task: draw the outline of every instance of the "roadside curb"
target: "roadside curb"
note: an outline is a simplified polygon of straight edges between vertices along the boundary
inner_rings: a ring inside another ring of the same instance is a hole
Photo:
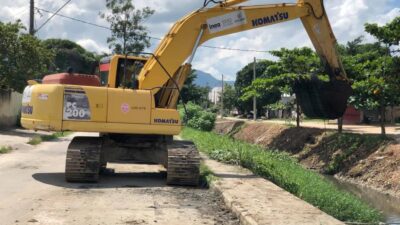
[[[242,225],[272,224],[277,225],[344,225],[344,223],[327,214],[319,209],[293,195],[269,181],[256,175],[249,170],[242,167],[223,163],[210,159],[206,155],[201,154],[202,161],[212,172],[217,179],[213,181],[209,184],[211,189],[221,196],[225,205],[239,220]]]
[[[258,224],[253,218],[247,211],[247,210],[241,207],[237,202],[233,200],[233,197],[226,193],[224,193],[220,186],[218,184],[219,181],[214,181],[210,184],[210,188],[221,196],[222,196],[224,202],[227,208],[239,218],[240,224],[245,225],[258,225]]]

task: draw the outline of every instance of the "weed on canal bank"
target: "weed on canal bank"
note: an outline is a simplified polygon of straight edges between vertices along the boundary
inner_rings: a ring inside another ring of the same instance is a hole
[[[232,139],[226,136],[221,136],[214,133],[198,131],[190,128],[185,128],[181,134],[182,138],[194,141],[198,149],[208,155],[213,159],[227,163],[240,165],[249,169],[255,173],[271,181],[300,198],[306,201],[338,219],[342,221],[373,222],[377,222],[381,220],[382,216],[377,210],[373,209],[356,197],[348,193],[339,190],[332,184],[327,181],[320,175],[304,168],[286,153],[271,151],[265,151],[261,147]]]

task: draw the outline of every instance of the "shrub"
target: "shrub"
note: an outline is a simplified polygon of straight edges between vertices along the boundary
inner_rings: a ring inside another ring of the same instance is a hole
[[[67,136],[72,133],[70,132],[56,132],[50,135],[36,135],[31,138],[30,139],[27,143],[31,145],[37,145],[43,142],[44,141],[50,141],[55,140],[61,137]]]
[[[200,106],[190,102],[186,104],[187,116],[182,106],[179,109],[182,119],[183,118],[187,117],[186,126],[196,129],[204,131],[211,131],[214,127],[216,119],[216,114],[208,111],[204,109]]]
[[[13,149],[12,148],[11,146],[1,146],[0,149],[0,154],[4,154],[9,152]]]

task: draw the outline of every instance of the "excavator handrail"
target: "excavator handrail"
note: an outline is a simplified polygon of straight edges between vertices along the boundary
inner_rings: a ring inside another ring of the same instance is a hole
[[[164,71],[165,73],[174,84],[174,86],[177,88],[163,87],[157,86],[159,87],[153,87],[149,89],[141,89],[144,90],[149,90],[151,91],[157,89],[173,89],[178,91],[178,99],[179,97],[182,101],[182,103],[185,113],[185,117],[183,123],[184,125],[188,120],[187,114],[188,115],[186,106],[181,97],[181,89],[180,89],[178,84],[171,74],[166,70],[164,66],[154,53],[146,52],[128,52],[125,56],[126,58],[128,54],[139,54],[150,55],[154,58]]]
[[[180,92],[181,90],[179,87],[179,86],[168,71],[166,70],[164,66],[154,53],[148,52],[129,52],[125,55],[127,56],[129,54],[139,54],[150,55],[154,57],[154,58],[164,71],[165,73],[172,82],[174,82],[175,85],[177,90]],[[149,89],[142,89],[145,90],[151,90]],[[153,86],[151,89],[155,89]]]

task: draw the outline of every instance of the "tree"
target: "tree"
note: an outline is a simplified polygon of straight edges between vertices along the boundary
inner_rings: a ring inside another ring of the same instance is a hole
[[[356,108],[367,109],[374,109],[379,110],[381,129],[381,134],[385,136],[386,107],[400,104],[400,98],[397,93],[400,86],[399,69],[395,62],[399,62],[398,56],[392,56],[390,52],[390,47],[394,45],[399,45],[400,37],[400,17],[398,17],[384,26],[379,26],[376,24],[365,24],[365,31],[377,38],[379,42],[372,44],[361,44],[363,38],[359,38],[352,42],[348,43],[347,47],[341,49],[347,54],[344,64],[347,70],[355,81],[353,85],[354,93],[351,101]]]
[[[379,26],[376,24],[372,24],[366,23],[365,26],[365,31],[377,38],[379,41],[385,44],[390,45],[399,45],[400,37],[400,17],[396,17],[395,19],[383,26]]]
[[[290,50],[283,48],[279,50],[275,51],[271,51],[271,54],[279,58],[279,63],[282,69],[283,74],[282,72],[279,76],[278,80],[281,84],[283,88],[283,93],[289,94],[291,95],[295,94],[296,100],[295,99],[296,111],[296,123],[297,127],[300,127],[300,117],[301,113],[299,103],[298,103],[296,94],[294,92],[294,86],[296,82],[300,79],[308,79],[312,74],[316,75],[321,74],[323,70],[322,66],[318,57],[313,50],[307,47],[301,48],[295,48]]]
[[[54,52],[55,56],[53,65],[50,69],[50,72],[63,72],[67,71],[69,67],[73,68],[74,72],[88,74],[93,74],[100,58],[93,53],[87,51],[82,47],[76,43],[69,40],[57,39],[48,39],[43,42],[46,48]]]
[[[150,39],[148,36],[147,29],[142,23],[151,16],[155,11],[147,7],[140,9],[136,9],[132,3],[132,0],[106,0],[106,6],[110,13],[100,13],[101,18],[105,19],[110,23],[111,35],[107,40],[109,47],[114,53],[119,54],[135,53],[142,52],[145,48],[150,46]]]
[[[304,47],[302,48],[287,49],[283,48],[275,51],[271,51],[271,54],[279,58],[277,62],[268,66],[265,70],[263,76],[257,79],[246,89],[242,99],[248,99],[253,96],[257,96],[263,93],[278,93],[278,98],[272,100],[269,105],[275,105],[280,100],[282,95],[285,94],[294,95],[294,86],[297,80],[302,79],[308,79],[311,74],[317,74],[322,72],[322,68],[318,58],[312,49]],[[298,128],[300,125],[300,108],[296,101],[296,106],[297,118],[296,120]]]
[[[246,114],[251,112],[253,109],[253,104],[252,97],[243,97],[246,92],[246,88],[252,84],[253,80],[253,62],[247,65],[243,68],[237,73],[236,80],[234,84],[234,88],[237,96],[236,107],[240,113]],[[259,115],[265,112],[264,106],[268,105],[279,100],[280,97],[278,92],[259,92],[256,97],[257,97],[257,112]],[[269,60],[262,60],[257,62],[256,63],[256,77],[260,78],[271,75],[268,73],[267,75],[265,72],[268,67],[277,63]]]
[[[0,22],[0,88],[7,89],[12,89],[21,93],[26,85],[26,81],[31,79],[40,78],[47,72],[53,58],[52,52],[48,50],[40,40],[24,32],[26,29],[19,20],[13,23],[4,23]]]
[[[222,95],[224,107],[224,111],[228,113],[232,111],[235,107],[237,103],[237,99],[236,92],[233,86],[225,83],[224,85],[224,89]]]
[[[210,105],[210,101],[208,99],[208,93],[210,92],[210,88],[208,87],[201,87],[195,84],[194,82],[197,76],[195,70],[192,70],[188,76],[181,90],[181,100],[185,103],[191,102],[201,106],[204,107],[208,107],[206,106]]]

